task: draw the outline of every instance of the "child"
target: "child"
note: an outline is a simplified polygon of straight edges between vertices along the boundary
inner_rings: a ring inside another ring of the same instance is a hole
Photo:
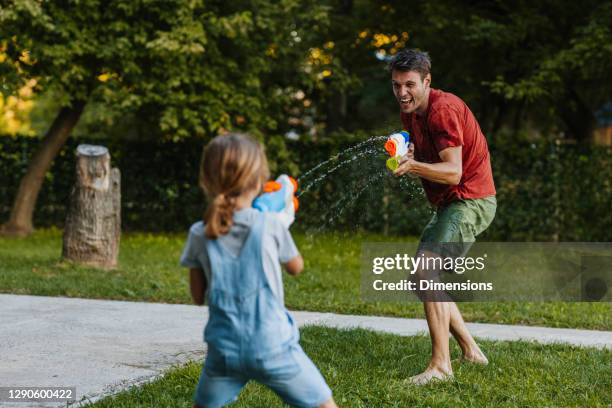
[[[269,175],[266,157],[260,144],[247,136],[236,134],[215,137],[204,150],[200,170],[200,184],[210,201],[204,217],[205,223],[199,221],[191,227],[186,245],[181,258],[181,265],[190,268],[191,293],[195,303],[202,305],[207,298],[209,307],[209,320],[203,334],[209,348],[194,398],[194,407],[206,408],[223,406],[236,400],[240,391],[249,380],[255,380],[271,388],[289,405],[300,407],[336,407],[329,388],[321,374],[299,345],[299,335],[296,325],[284,305],[280,262],[294,277],[303,270],[303,261],[285,224],[273,213],[263,213],[252,208],[252,203]]]

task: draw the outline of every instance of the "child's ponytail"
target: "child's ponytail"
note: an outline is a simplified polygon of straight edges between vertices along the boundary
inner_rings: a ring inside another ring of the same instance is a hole
[[[208,238],[215,239],[219,236],[227,234],[233,223],[233,214],[236,203],[236,197],[234,197],[221,193],[214,198],[208,206],[204,218],[206,225],[206,235]]]
[[[238,197],[243,193],[260,187],[269,176],[267,161],[261,145],[250,137],[240,134],[229,134],[222,136],[218,136],[204,148],[200,170],[200,184],[207,196],[209,201],[204,217],[206,225],[205,233],[208,238],[215,239],[228,233],[233,223],[233,215]]]

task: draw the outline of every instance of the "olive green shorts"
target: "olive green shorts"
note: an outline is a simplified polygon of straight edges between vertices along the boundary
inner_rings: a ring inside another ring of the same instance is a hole
[[[496,212],[497,202],[495,196],[454,201],[448,206],[437,209],[433,216],[425,228],[422,234],[419,247],[442,255],[448,251],[438,249],[438,247],[445,249],[447,243],[455,243],[460,244],[452,251],[454,256],[463,256],[479,234],[486,230],[493,220]],[[439,246],[430,244],[444,244]]]

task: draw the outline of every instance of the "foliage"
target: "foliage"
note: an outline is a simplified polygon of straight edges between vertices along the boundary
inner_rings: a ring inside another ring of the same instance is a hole
[[[608,207],[612,199],[612,162],[610,149],[575,145],[519,140],[493,145],[491,154],[499,207],[494,222],[481,238],[486,240],[551,241],[608,241],[612,220]],[[310,231],[343,230],[360,229],[398,235],[409,234],[418,235],[431,215],[418,181],[405,178],[401,180],[388,176],[384,167],[384,154],[375,139],[353,150],[357,140],[337,133],[333,138],[312,142],[295,141],[289,143],[270,141],[267,154],[275,164],[273,174],[287,172],[299,178],[301,207],[298,214],[299,228]],[[198,167],[203,143],[197,139],[188,139],[178,143],[168,141],[146,142],[117,140],[108,144],[113,164],[122,171],[122,213],[124,230],[181,231],[201,216],[204,206],[204,198],[197,186]],[[35,214],[35,220],[40,226],[62,225],[65,218],[65,206],[74,178],[74,150],[81,141],[70,141],[62,151],[47,176],[40,198],[41,206]],[[36,140],[23,138],[0,138],[0,218],[9,211],[9,202],[25,169]]]
[[[455,93],[465,100],[475,113],[486,133],[494,137],[502,127],[515,131],[530,129],[533,133],[546,136],[562,132],[571,137],[586,143],[595,125],[595,113],[609,100],[612,89],[609,73],[612,69],[612,32],[608,23],[612,17],[612,5],[608,2],[589,1],[580,3],[565,1],[523,2],[510,1],[484,2],[439,0],[427,2],[410,2],[396,0],[381,2],[367,1],[327,2],[333,9],[328,37],[320,39],[321,44],[335,44],[327,51],[330,73],[342,72],[344,77],[350,78],[352,87],[339,87],[335,90],[342,97],[318,100],[314,94],[314,104],[319,106],[328,127],[353,131],[357,129],[371,131],[392,121],[398,124],[397,111],[383,62],[403,47],[419,48],[428,52],[432,58],[433,86]],[[331,75],[327,92],[334,92],[334,84],[344,84]]]
[[[0,93],[0,134],[4,134],[12,136],[21,135],[33,136],[34,134],[31,128],[29,115],[34,103],[31,98],[31,90],[35,83],[35,80],[31,80],[28,84],[24,85],[17,93],[17,95],[10,95],[6,98]]]
[[[560,130],[583,136],[592,129],[594,112],[610,96],[610,2],[479,3],[441,0],[423,3],[401,2],[285,0],[271,4],[262,0],[213,1],[181,0],[129,2],[5,0],[0,11],[0,86],[5,96],[32,83],[42,105],[63,105],[86,97],[89,101],[81,125],[74,130],[85,139],[107,138],[115,164],[122,169],[124,180],[124,225],[129,229],[180,229],[202,213],[202,196],[195,186],[201,141],[223,130],[248,130],[266,143],[273,173],[288,172],[297,176],[335,155],[321,171],[337,170],[327,179],[315,172],[301,180],[304,186],[313,183],[303,197],[302,228],[365,229],[393,234],[418,233],[430,215],[415,184],[380,176],[382,156],[354,159],[342,152],[373,134],[388,133],[399,126],[397,107],[389,88],[384,59],[406,46],[426,49],[432,55],[434,86],[455,92],[469,103],[489,137],[500,206],[494,225],[486,232],[486,239],[550,240],[607,240],[612,221],[605,207],[610,198],[610,150],[584,146],[584,138],[576,145],[554,145]],[[71,143],[48,174],[36,220],[44,225],[61,225],[72,178]],[[16,177],[22,175],[33,146],[31,141],[2,142],[1,214],[6,217],[9,198],[16,192]],[[359,195],[351,195],[364,188],[368,179],[372,185]],[[287,131],[301,140],[288,142]],[[42,119],[34,114],[37,130]]]
[[[34,79],[30,79],[13,94],[5,95],[0,91],[0,135],[8,135],[13,137],[17,135],[24,136],[33,136],[36,134],[31,127],[30,118],[30,114],[34,106],[33,93],[33,89],[36,85],[37,81]],[[4,52],[5,45],[0,43],[0,63],[4,62],[7,58]],[[21,58],[27,58],[27,54],[23,54]]]
[[[612,5],[608,2],[591,1],[586,3],[558,2],[547,1],[531,3],[499,2],[494,6],[473,9],[468,21],[461,27],[474,72],[483,75],[481,84],[486,87],[493,96],[498,95],[504,98],[505,103],[514,107],[514,115],[506,118],[513,128],[521,127],[521,122],[531,118],[536,129],[556,128],[583,142],[588,141],[595,124],[594,115],[609,99],[612,88],[608,73],[612,67],[612,32],[608,24],[612,16]]]
[[[261,135],[278,130],[288,90],[295,84],[308,83],[309,77],[301,68],[311,38],[326,26],[326,9],[312,1],[283,0],[274,4],[260,0],[224,2],[205,2],[198,0],[151,0],[136,2],[87,0],[79,1],[40,2],[33,0],[10,1],[0,9],[0,38],[4,38],[7,58],[0,66],[3,88],[16,88],[32,77],[38,80],[37,90],[53,92],[58,107],[79,99],[112,108],[101,112],[108,117],[97,117],[97,123],[112,124],[131,113],[137,118],[141,134],[161,134],[173,140],[189,136],[209,136],[228,129],[249,129]],[[290,33],[296,26],[312,28],[297,41]],[[27,61],[19,60],[24,53],[29,56]]]
[[[289,132],[316,139],[336,130],[373,132],[399,123],[384,60],[405,46],[428,50],[433,59],[433,86],[456,93],[468,102],[486,133],[497,136],[499,129],[526,130],[545,135],[560,131],[584,141],[595,126],[595,113],[608,101],[612,85],[608,74],[612,68],[611,27],[612,7],[609,2],[480,2],[439,0],[425,3],[398,1],[310,1],[284,0],[274,4],[261,0],[237,0],[225,2],[205,2],[201,0],[149,0],[141,2],[102,2],[98,0],[49,2],[8,0],[0,12],[0,36],[6,57],[0,64],[2,91],[15,90],[33,77],[39,80],[37,91],[53,92],[56,104],[66,104],[74,98],[88,98],[90,105],[82,134],[103,136],[128,134],[146,138],[158,134],[174,140],[192,135],[209,136],[228,129],[249,130],[264,139]]]
[[[604,209],[612,199],[612,151],[608,148],[599,148],[580,145],[563,145],[560,140],[549,143],[533,143],[517,140],[511,143],[509,137],[506,143],[494,146],[491,153],[494,174],[498,196],[498,212],[493,225],[485,234],[485,238],[522,241],[609,241],[612,224],[612,215]]]

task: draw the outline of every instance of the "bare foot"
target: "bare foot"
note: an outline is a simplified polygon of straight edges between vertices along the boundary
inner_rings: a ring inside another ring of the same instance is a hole
[[[475,349],[471,350],[464,354],[459,360],[459,362],[465,362],[484,365],[487,365],[489,362],[487,358],[477,345]]]
[[[437,368],[428,367],[423,373],[411,377],[406,381],[415,385],[425,385],[433,381],[445,381],[449,380],[453,378],[452,372],[444,372]]]

